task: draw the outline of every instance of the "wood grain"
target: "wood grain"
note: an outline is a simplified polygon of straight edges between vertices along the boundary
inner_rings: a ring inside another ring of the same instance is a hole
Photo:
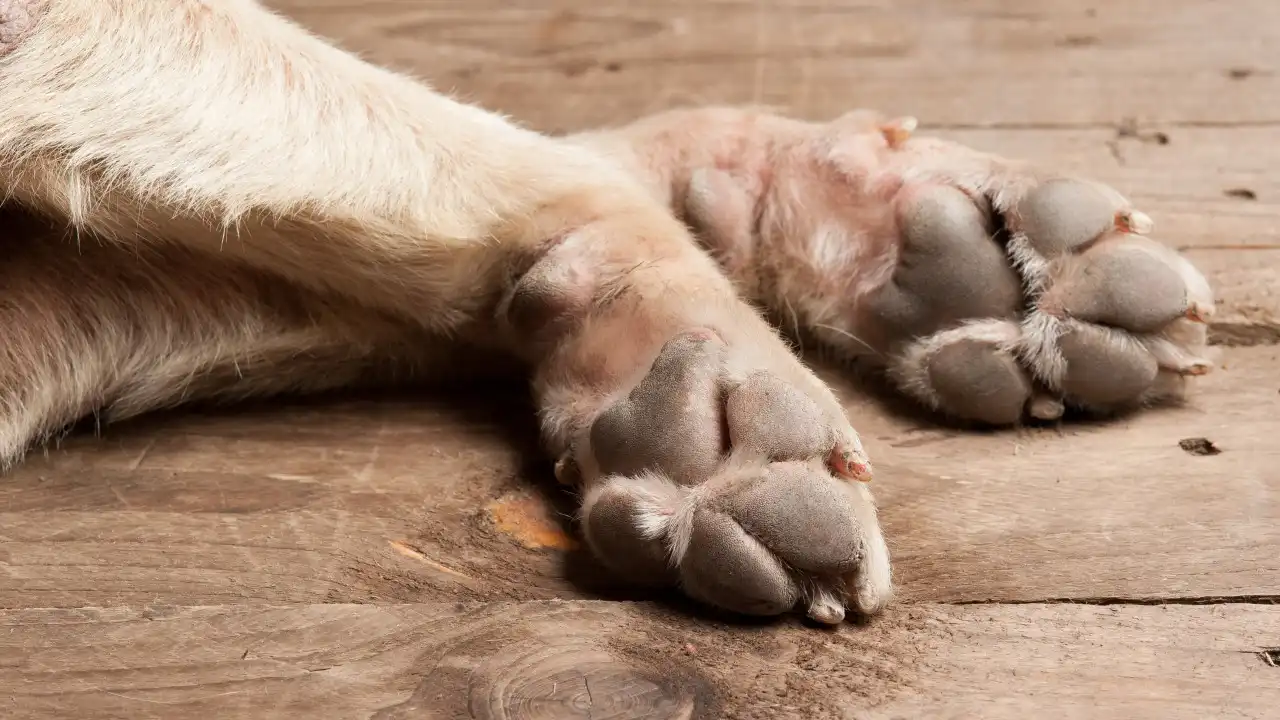
[[[649,602],[613,587],[563,536],[574,502],[551,482],[520,387],[475,396],[334,401],[173,415],[71,438],[0,482],[0,716],[7,718],[836,718],[985,717],[1143,718],[1270,717],[1280,705],[1280,672],[1264,653],[1280,644],[1280,326],[1280,82],[1274,49],[1280,39],[1280,10],[1270,1],[1124,0],[1112,3],[915,0],[601,0],[270,0],[269,4],[370,59],[406,70],[548,132],[625,122],[644,113],[692,103],[768,103],[802,117],[827,118],[859,105],[918,115],[926,132],[1112,182],[1157,219],[1159,238],[1184,249],[1209,276],[1222,301],[1212,330],[1223,364],[1187,406],[1106,423],[993,433],[956,432],[886,406],[831,373],[881,470],[877,485],[902,597],[881,621],[827,632],[793,623],[735,624],[668,597]],[[1222,454],[1192,457],[1177,444],[1190,436],[1211,439]]]
[[[0,563],[0,607],[70,607],[159,602],[178,604],[361,602],[567,598],[619,592],[570,538],[572,501],[546,478],[546,462],[511,424],[474,419],[512,406],[507,397],[470,403],[470,417],[442,401],[288,408],[250,415],[178,416],[169,427],[111,429],[102,442],[80,437],[62,451],[20,467],[0,488]],[[870,399],[841,377],[831,374],[880,469],[876,486],[904,599],[945,602],[1280,597],[1280,502],[1275,467],[1280,466],[1280,347],[1226,348],[1221,371],[1206,377],[1191,404],[1110,423],[978,434],[923,425]],[[1217,456],[1191,457],[1177,443],[1187,437],[1209,437],[1223,452]]]
[[[1134,600],[1263,596],[1280,599],[1280,451],[1275,442],[1280,433],[1280,347],[1234,348],[1223,353],[1224,368],[1205,378],[1192,402],[1183,408],[1151,411],[1116,422],[990,433],[951,431],[877,413],[871,408],[851,403],[851,413],[880,469],[878,494],[896,563],[896,574],[906,597],[947,602],[1125,598]],[[1180,439],[1205,436],[1223,450],[1219,455],[1196,457],[1179,448]]]
[[[1280,37],[1269,0],[1205,3],[1194,0],[1135,0],[1090,4],[1066,0],[952,2],[948,0],[797,0],[785,3],[744,0],[667,0],[583,2],[579,0],[382,0],[374,6],[360,0],[269,0],[272,5],[328,37],[376,61],[420,74],[442,89],[460,91],[484,105],[510,112],[544,130],[568,130],[621,121],[674,104],[768,103],[808,116],[829,116],[856,104],[918,114],[927,122],[958,126],[1113,127],[1125,117],[1151,122],[1235,127],[1275,123],[1280,117],[1274,104],[1257,100],[1280,90],[1273,54],[1263,49]],[[546,89],[555,88],[556,102],[546,102]]]
[[[565,515],[572,501],[549,478],[533,443],[532,411],[506,395],[485,397],[482,393],[463,402],[355,402],[174,416],[108,430],[103,438],[77,436],[46,457],[33,458],[10,474],[0,486],[0,607],[72,607],[137,603],[214,604],[233,602],[416,602],[439,599],[562,597],[573,593],[562,554],[530,547],[500,528],[489,505],[504,502],[525,513],[547,533],[559,525],[572,532]]]
[[[600,718],[866,718],[939,717],[1023,718],[1050,707],[1060,717],[1139,718],[1268,717],[1280,703],[1280,675],[1258,653],[1280,639],[1280,607],[918,607],[896,612],[873,625],[828,632],[794,626],[737,626],[673,615],[647,604],[575,601],[563,602],[465,604],[154,607],[0,611],[0,704],[6,717],[171,718],[175,717],[264,718],[318,717],[539,719]]]

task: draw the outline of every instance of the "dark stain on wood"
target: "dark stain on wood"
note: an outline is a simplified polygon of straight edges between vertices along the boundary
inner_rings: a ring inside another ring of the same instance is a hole
[[[1241,187],[1236,188],[1231,188],[1224,190],[1224,194],[1228,197],[1243,200],[1254,201],[1258,199],[1257,193],[1252,189]]]
[[[1203,437],[1197,437],[1193,438],[1186,438],[1179,441],[1179,447],[1189,454],[1200,456],[1211,456],[1221,454],[1222,450],[1215,445],[1211,440]]]

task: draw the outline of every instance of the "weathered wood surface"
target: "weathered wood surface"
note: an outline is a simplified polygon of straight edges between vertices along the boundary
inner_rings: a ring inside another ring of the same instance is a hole
[[[269,4],[377,62],[418,72],[442,89],[457,89],[483,104],[509,111],[541,128],[555,130],[609,123],[680,103],[765,103],[823,116],[842,112],[854,103],[916,114],[950,126],[1005,127],[1110,127],[1126,116],[1150,122],[1237,127],[1280,121],[1280,108],[1260,99],[1280,95],[1280,80],[1264,44],[1280,40],[1274,4],[1264,0],[1207,3],[1196,0],[1127,0],[1111,3],[1081,3],[1074,0],[972,0],[797,0],[777,3],[752,0],[600,0],[382,0],[373,6],[362,0],[270,0]],[[554,87],[557,102],[547,102],[546,89]]]
[[[668,597],[645,602],[604,582],[572,538],[571,505],[534,449],[530,416],[505,389],[484,400],[407,399],[309,404],[202,415],[189,413],[108,430],[103,439],[76,437],[0,481],[0,717],[851,718],[964,717],[1268,717],[1280,706],[1280,671],[1264,651],[1280,643],[1280,260],[1280,82],[1273,49],[1280,40],[1280,8],[1267,1],[1128,0],[1114,3],[899,0],[752,1],[612,0],[272,0],[270,4],[370,59],[405,69],[548,131],[574,130],[687,103],[770,103],[798,115],[822,119],[859,105],[913,114],[945,137],[1111,181],[1157,218],[1159,237],[1184,249],[1207,271],[1222,300],[1213,329],[1224,363],[1187,406],[1105,424],[983,434],[957,432],[893,412],[838,381],[881,472],[878,490],[902,595],[886,619],[829,633],[797,625],[732,626]],[[1177,445],[1190,436],[1210,438],[1222,454],[1192,457]]]
[[[549,602],[466,604],[154,607],[0,612],[0,705],[6,717],[176,718],[308,718],[319,717],[540,719],[601,718],[782,718],[1035,717],[1052,708],[1055,717],[1153,719],[1272,716],[1280,703],[1280,669],[1269,665],[1265,648],[1280,642],[1280,607],[919,606],[897,610],[872,626],[830,632],[798,627],[743,627],[688,617],[646,604],[590,601]]]
[[[1191,405],[1108,423],[983,434],[944,430],[908,420],[882,421],[878,413],[852,411],[885,478],[879,493],[904,595],[921,600],[964,602],[983,600],[1018,602],[1067,598],[1079,600],[1244,597],[1280,598],[1280,436],[1280,347],[1234,348],[1223,353],[1224,367],[1204,381]],[[1193,457],[1179,446],[1181,439],[1209,438],[1222,454]]]
[[[463,413],[443,401],[326,406],[195,416],[107,431],[104,439],[78,438],[46,458],[34,458],[0,484],[1,607],[71,607],[158,602],[177,604],[363,602],[568,598],[599,587],[590,559],[572,542],[572,499],[556,487],[519,423],[478,420],[512,413],[509,395]],[[1249,597],[1280,597],[1280,364],[1280,347],[1226,349],[1223,369],[1207,378],[1191,405],[1104,424],[980,434],[938,428],[888,411],[832,376],[846,390],[850,411],[881,468],[879,495],[904,599],[948,602]],[[1178,444],[1188,437],[1209,437],[1223,452],[1191,457]]]
[[[553,597],[572,592],[560,573],[562,562],[541,549],[573,545],[551,501],[570,499],[550,492],[555,481],[539,475],[532,433],[532,410],[510,402],[510,395],[477,400],[302,405],[293,408],[171,417],[108,430],[103,438],[77,437],[46,457],[34,457],[10,474],[0,488],[0,607],[70,607],[156,602],[198,604],[237,602],[412,602],[438,598]],[[477,411],[501,421],[477,420]]]

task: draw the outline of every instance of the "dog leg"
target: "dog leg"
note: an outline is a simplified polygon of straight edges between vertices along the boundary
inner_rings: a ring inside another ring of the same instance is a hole
[[[452,344],[432,337],[418,325],[355,304],[340,296],[323,296],[252,269],[173,246],[152,247],[136,252],[89,237],[79,241],[62,226],[11,206],[0,208],[0,241],[6,250],[0,270],[0,327],[6,328],[0,363],[0,468],[14,463],[28,447],[91,413],[108,422],[193,401],[232,401],[283,393],[309,393],[353,386],[433,381],[452,368]]]
[[[889,559],[866,484],[870,468],[857,436],[830,390],[797,360],[773,329],[749,307],[677,221],[636,182],[588,150],[541,136],[343,53],[246,0],[47,0],[0,68],[0,155],[7,167],[5,190],[14,198],[118,243],[175,245],[247,265],[316,292],[339,295],[430,328],[504,347],[531,363],[547,444],[555,455],[575,466],[590,498],[583,511],[594,550],[622,573],[640,572],[633,560],[660,546],[667,559],[667,578],[706,602],[746,612],[774,614],[798,605],[826,623],[841,619],[845,605],[876,613],[890,597]],[[628,487],[631,480],[676,488],[652,513]]]

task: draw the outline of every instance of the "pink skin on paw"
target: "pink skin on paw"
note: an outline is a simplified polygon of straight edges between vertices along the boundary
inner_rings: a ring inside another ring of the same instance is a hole
[[[1208,323],[1212,311],[1205,308],[1196,303],[1191,303],[1187,309],[1185,314],[1186,318],[1198,323]]]
[[[1144,213],[1130,209],[1117,211],[1115,218],[1115,227],[1124,232],[1137,235],[1149,235],[1154,228],[1154,223],[1151,218]]]
[[[20,41],[24,38],[34,25],[39,14],[44,8],[45,0],[0,0],[0,57],[15,49]]]
[[[869,460],[860,454],[837,445],[831,452],[827,461],[828,467],[838,476],[866,483],[871,482],[873,475]]]
[[[690,329],[686,334],[689,338],[706,341],[718,341],[723,343],[724,341],[720,334],[709,328],[703,327]]]

